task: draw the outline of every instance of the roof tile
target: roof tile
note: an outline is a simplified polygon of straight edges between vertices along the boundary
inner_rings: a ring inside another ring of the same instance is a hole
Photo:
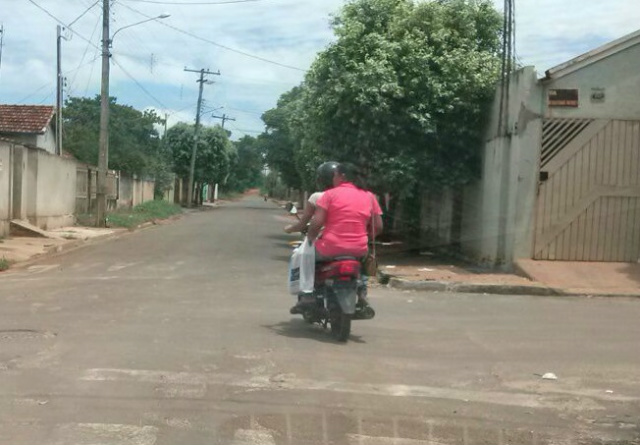
[[[35,133],[40,134],[44,133],[46,128],[53,117],[55,110],[54,106],[32,105],[0,105],[0,133]]]

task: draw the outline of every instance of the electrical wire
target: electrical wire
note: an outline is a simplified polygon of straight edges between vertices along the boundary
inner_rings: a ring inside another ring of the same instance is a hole
[[[54,89],[43,99],[37,104],[40,105],[41,105],[48,101],[49,99],[53,97],[56,92],[56,89]]]
[[[90,47],[90,45],[87,45],[81,58],[78,68],[83,64],[85,58]],[[100,22],[100,18],[98,15],[98,19],[97,19],[93,30],[91,35],[90,40],[93,39],[94,36]],[[76,80],[78,71],[76,71],[73,78],[70,83],[69,89],[70,91],[72,90]],[[94,57],[93,61],[97,60]]]
[[[45,8],[41,6],[33,0],[27,0],[61,25],[62,25],[67,29],[92,46],[100,51],[100,47],[96,45],[88,39],[80,34],[72,28],[68,26],[61,20],[55,16]]]
[[[95,2],[86,9],[83,13],[70,23],[67,25],[70,27],[74,24],[79,20],[95,6],[98,4],[99,0],[98,0]]]
[[[232,52],[251,58],[285,68],[303,72],[307,72],[304,69],[290,65],[285,64],[262,57],[233,48],[202,37],[161,21],[158,22],[158,23],[173,30],[191,37],[198,40],[205,42],[226,50]],[[149,19],[154,18],[125,4],[121,5]]]
[[[114,58],[111,60],[126,74],[144,93],[158,104],[164,109],[169,108],[165,104],[154,96],[133,76]]]
[[[229,4],[246,3],[261,2],[266,0],[232,0],[209,2],[178,2],[170,1],[148,0],[123,0],[125,1],[141,3],[161,4],[166,5],[222,5]]]
[[[92,64],[91,69],[87,82],[85,89],[85,94],[84,94],[86,97],[91,82],[95,66],[95,64]],[[95,60],[100,57],[101,57],[99,49],[95,49],[97,50],[94,53],[94,60]]]
[[[21,104],[25,102],[27,100],[39,93],[40,91],[49,86],[54,82],[47,82],[47,83],[43,85],[37,89],[33,92],[21,99],[16,102],[17,104]]]
[[[17,104],[21,104],[25,102],[27,100],[36,95],[42,90],[47,87],[51,86],[54,82],[49,81],[41,86],[31,93],[16,102]],[[68,75],[78,71],[78,70],[87,65],[92,63],[97,59],[92,59],[94,60],[89,61],[83,65],[78,66],[74,69],[64,72],[63,71],[63,75]]]

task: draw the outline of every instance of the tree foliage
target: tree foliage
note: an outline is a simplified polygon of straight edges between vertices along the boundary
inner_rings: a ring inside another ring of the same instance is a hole
[[[302,85],[283,95],[276,108],[265,113],[264,119],[271,142],[267,147],[266,162],[281,173],[283,179],[292,187],[308,184],[314,166],[325,160],[351,161],[362,167],[374,189],[408,197],[421,187],[463,184],[472,179],[478,170],[485,115],[499,72],[501,18],[489,0],[448,0],[426,1],[398,0],[351,0],[332,21],[336,40],[317,56]]]
[[[266,131],[261,138],[264,145],[265,160],[269,166],[278,170],[284,182],[291,187],[298,188],[303,187],[303,175],[296,160],[297,156],[301,155],[301,139],[296,132],[296,118],[299,114],[303,91],[302,87],[296,87],[281,96],[275,109],[269,110],[263,114],[262,118],[266,126]]]
[[[233,143],[235,149],[230,156],[230,174],[226,185],[229,190],[238,191],[244,191],[250,188],[259,186],[262,182],[262,173],[264,165],[263,155],[261,142],[258,138],[250,136],[245,136]]]
[[[140,111],[128,106],[118,104],[116,98],[111,97],[110,102],[109,137],[109,168],[122,171],[127,173],[154,176],[157,168],[167,168],[165,164],[166,160],[162,153],[162,148],[157,130],[155,126],[163,121],[152,111]],[[71,153],[79,160],[88,164],[97,165],[98,161],[100,114],[100,96],[93,98],[72,97],[66,100],[63,114],[64,120],[64,148]]]
[[[194,173],[194,181],[199,183],[208,184],[223,183],[229,174],[230,161],[234,148],[229,138],[228,133],[219,126],[201,128],[198,135],[196,166]],[[188,178],[190,173],[191,159],[194,142],[194,125],[179,123],[168,130],[166,136],[166,143],[173,155],[174,171],[179,177]]]

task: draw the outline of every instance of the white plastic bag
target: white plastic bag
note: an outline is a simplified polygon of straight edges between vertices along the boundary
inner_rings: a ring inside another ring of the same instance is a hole
[[[312,293],[314,288],[315,268],[315,247],[305,238],[304,242],[297,248],[293,251],[289,266],[289,293],[293,295],[297,295],[301,293]]]

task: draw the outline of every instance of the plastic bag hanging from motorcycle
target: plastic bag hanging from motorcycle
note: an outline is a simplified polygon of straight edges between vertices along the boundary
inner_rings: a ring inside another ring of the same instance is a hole
[[[304,241],[293,253],[289,265],[289,293],[296,296],[300,293],[312,293],[314,289],[315,267],[315,249],[313,244],[310,243],[306,237]]]

